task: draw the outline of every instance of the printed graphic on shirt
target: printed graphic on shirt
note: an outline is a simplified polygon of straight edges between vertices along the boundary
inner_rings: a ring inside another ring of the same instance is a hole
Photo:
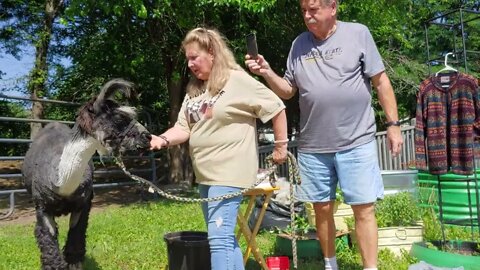
[[[324,51],[317,49],[309,52],[305,55],[302,57],[304,57],[306,61],[313,61],[317,59],[322,59],[326,61],[332,60],[337,56],[341,55],[343,51],[342,48],[338,47],[337,48],[324,50]]]
[[[193,101],[187,101],[185,113],[186,113],[186,118],[191,126],[192,125],[198,122],[203,119],[211,119],[213,116],[213,106],[222,95],[223,95],[224,91],[222,90],[215,96],[208,99],[204,99]]]

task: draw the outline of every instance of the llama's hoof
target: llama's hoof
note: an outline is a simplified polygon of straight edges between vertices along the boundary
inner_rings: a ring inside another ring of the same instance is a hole
[[[68,266],[68,270],[83,270],[83,267],[81,262],[79,262],[75,264],[69,264]]]

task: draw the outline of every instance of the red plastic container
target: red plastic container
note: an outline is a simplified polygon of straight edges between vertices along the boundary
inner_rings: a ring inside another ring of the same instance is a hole
[[[272,270],[288,270],[290,269],[289,264],[289,260],[288,256],[278,256],[276,257],[267,257],[266,259],[266,263],[269,269]]]

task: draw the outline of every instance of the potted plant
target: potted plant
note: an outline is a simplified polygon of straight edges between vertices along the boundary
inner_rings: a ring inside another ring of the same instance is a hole
[[[307,218],[303,216],[297,215],[295,218],[296,227],[295,234],[296,235],[297,253],[298,258],[321,258],[322,256],[321,248],[318,240],[314,226],[312,226]],[[293,231],[290,225],[283,230],[280,229],[276,237],[275,249],[277,254],[291,257],[293,255],[292,246]],[[350,242],[348,232],[337,231],[336,245],[337,249],[348,248]]]
[[[345,222],[345,218],[353,216],[353,213],[351,207],[343,202],[344,200],[343,194],[337,186],[336,193],[336,197],[334,207],[334,218],[337,231],[348,231],[348,229]],[[309,223],[315,228],[315,212],[312,203],[306,203],[305,206],[306,212],[308,219]]]
[[[430,207],[425,210],[422,217],[424,225],[424,241],[414,243],[411,250],[411,255],[422,261],[442,267],[462,267],[466,270],[470,270],[477,269],[480,264],[480,236],[477,229],[473,229],[469,226],[443,225],[444,234],[442,234],[442,225],[438,218],[434,207],[437,203],[433,201],[433,195],[428,201]],[[441,240],[443,237],[445,234],[445,241]]]
[[[295,230],[297,249],[297,254],[299,258],[320,258],[321,253],[321,249],[318,241],[316,235],[315,228],[309,223],[308,219],[300,215],[295,215],[295,222],[296,230]],[[290,224],[284,229],[278,231],[276,238],[275,249],[277,254],[288,256],[292,256],[293,252],[292,249],[293,229]]]
[[[421,212],[413,195],[409,192],[400,192],[391,195],[387,195],[384,199],[375,204],[375,214],[378,226],[378,243],[379,249],[386,248],[390,250],[396,255],[400,255],[402,248],[408,252],[411,248],[414,242],[418,242],[423,240],[423,227],[421,224]],[[351,233],[352,242],[356,243],[355,231],[353,228],[353,218],[349,218],[347,222],[349,228],[351,228],[352,234]]]

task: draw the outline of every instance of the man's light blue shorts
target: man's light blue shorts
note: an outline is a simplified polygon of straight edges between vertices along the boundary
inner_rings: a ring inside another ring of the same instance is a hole
[[[336,196],[336,187],[338,183],[343,193],[345,203],[352,205],[357,205],[375,202],[379,199],[383,198],[384,187],[380,171],[375,140],[351,149],[334,153],[310,153],[298,152],[298,159],[301,182],[301,184],[297,186],[295,196],[297,200],[305,202],[325,202],[335,200]]]

